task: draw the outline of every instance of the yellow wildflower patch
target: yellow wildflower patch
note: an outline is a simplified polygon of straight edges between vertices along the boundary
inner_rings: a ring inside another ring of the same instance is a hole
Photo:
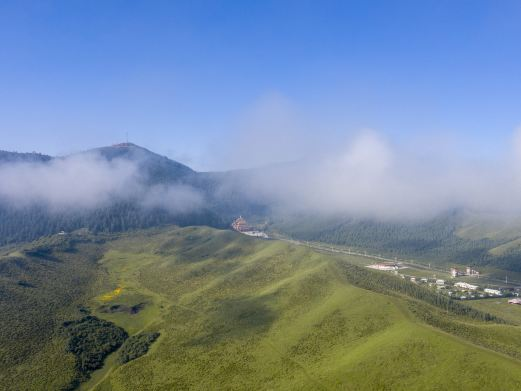
[[[108,301],[112,300],[121,294],[123,288],[121,287],[117,287],[112,291],[105,294],[100,297],[101,300],[104,301]]]

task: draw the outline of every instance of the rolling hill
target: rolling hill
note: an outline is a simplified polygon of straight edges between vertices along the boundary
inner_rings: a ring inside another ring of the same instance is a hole
[[[485,390],[493,389],[514,390],[521,388],[521,333],[518,324],[442,298],[427,290],[392,276],[356,266],[356,259],[319,253],[304,247],[277,241],[256,240],[234,232],[202,227],[170,227],[122,234],[94,235],[83,232],[49,237],[21,248],[5,250],[0,262],[2,297],[12,298],[2,303],[0,346],[13,358],[5,361],[0,374],[0,384],[16,385],[16,389],[67,389],[83,379],[80,388],[98,390],[241,389],[437,390],[442,389]],[[121,328],[130,338],[105,359],[103,368],[81,373],[75,353],[66,351],[71,342],[66,326],[72,321],[93,323],[96,330],[108,330],[115,336]],[[16,326],[24,323],[49,325],[24,332]],[[129,356],[129,350],[138,358],[122,363],[121,355]]]

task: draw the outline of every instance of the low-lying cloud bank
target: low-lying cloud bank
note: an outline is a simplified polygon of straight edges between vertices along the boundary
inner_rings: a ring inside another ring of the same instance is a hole
[[[521,216],[521,130],[514,133],[510,148],[494,159],[475,156],[476,146],[471,140],[455,140],[453,135],[427,135],[423,141],[419,131],[415,140],[401,143],[370,130],[348,135],[338,130],[342,126],[334,122],[330,127],[322,118],[314,118],[314,114],[302,110],[289,99],[277,93],[261,96],[245,113],[232,133],[233,137],[222,139],[209,150],[206,156],[213,166],[233,168],[265,167],[261,169],[241,171],[228,176],[220,191],[222,197],[240,192],[248,198],[275,208],[277,214],[289,212],[338,214],[386,219],[409,219],[428,218],[451,209],[459,208],[503,218]]]
[[[105,206],[115,201],[133,201],[145,208],[162,208],[174,214],[192,212],[204,204],[202,195],[189,186],[179,184],[147,186],[138,168],[138,163],[125,159],[114,159],[109,161],[95,153],[87,153],[61,158],[57,158],[45,163],[29,163],[23,162],[0,164],[0,199],[15,207],[24,207],[37,204],[47,207],[50,211],[79,210],[87,210]]]
[[[91,209],[104,206],[116,200],[136,202],[144,208],[161,208],[173,214],[189,213],[206,207],[207,198],[201,193],[209,188],[217,189],[210,196],[213,205],[240,196],[241,206],[250,201],[270,206],[277,213],[293,212],[339,214],[365,218],[394,219],[408,219],[427,218],[454,208],[461,208],[499,217],[521,217],[521,132],[516,132],[512,140],[511,150],[505,152],[503,157],[492,162],[481,159],[470,161],[455,153],[428,154],[420,148],[413,150],[400,147],[372,131],[364,131],[342,146],[314,149],[306,148],[306,156],[295,162],[281,163],[263,168],[238,171],[214,177],[222,179],[220,188],[213,183],[205,189],[204,181],[199,181],[199,190],[188,184],[151,184],[139,169],[139,162],[121,158],[109,161],[94,153],[80,154],[43,163],[6,163],[0,165],[0,199],[20,207],[35,204],[45,205],[52,211]],[[244,212],[238,209],[237,214]]]
[[[296,163],[282,164],[255,171],[254,175],[245,179],[247,184],[242,186],[250,197],[276,205],[280,211],[320,213],[338,213],[361,217],[370,217],[386,219],[408,219],[427,218],[454,208],[461,208],[498,217],[508,217],[521,216],[521,133],[517,132],[513,138],[512,149],[505,152],[504,157],[493,162],[482,160],[470,161],[456,154],[423,155],[421,150],[411,151],[392,144],[374,131],[364,131],[342,148],[331,148],[326,153],[318,151]]]

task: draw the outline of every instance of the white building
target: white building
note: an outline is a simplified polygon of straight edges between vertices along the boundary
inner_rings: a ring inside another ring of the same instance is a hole
[[[439,279],[436,280],[436,285],[445,285],[445,280]]]
[[[466,274],[467,276],[478,277],[479,279],[479,272],[469,267],[467,267],[466,270]]]
[[[493,295],[500,296],[502,295],[502,292],[500,290],[488,288],[485,288],[484,291],[485,293]]]
[[[462,275],[463,275],[463,273],[459,271],[459,270],[455,268],[451,268],[450,271],[451,277],[455,278],[456,277]]]
[[[268,235],[263,232],[259,231],[244,231],[240,233],[242,233],[246,235],[255,237],[260,238],[268,239],[269,238]]]
[[[366,267],[378,270],[389,271],[393,271],[402,268],[400,264],[398,263],[382,262],[384,263],[380,263],[369,265]]]
[[[471,290],[475,290],[479,287],[477,285],[473,285],[465,282],[458,282],[454,284],[454,286],[463,289]]]

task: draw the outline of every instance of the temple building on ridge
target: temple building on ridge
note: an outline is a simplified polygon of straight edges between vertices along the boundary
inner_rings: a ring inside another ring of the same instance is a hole
[[[232,222],[231,227],[235,230],[239,232],[243,232],[252,231],[252,229],[247,223],[245,219],[241,216],[238,217],[240,218],[238,218]]]
[[[238,217],[240,218],[238,218],[232,222],[231,227],[236,231],[249,236],[265,239],[269,238],[267,234],[252,227],[248,225],[248,224],[245,219],[241,216]]]

